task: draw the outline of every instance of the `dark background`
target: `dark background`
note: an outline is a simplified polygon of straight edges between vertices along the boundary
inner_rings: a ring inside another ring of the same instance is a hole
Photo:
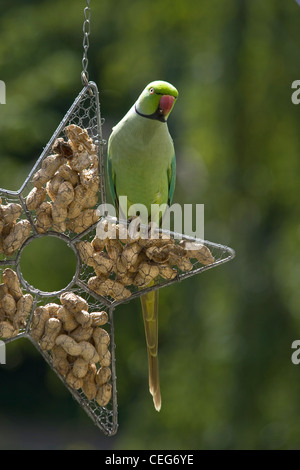
[[[234,247],[237,256],[233,261],[160,291],[160,367],[163,404],[160,414],[154,410],[148,389],[146,348],[139,300],[117,308],[115,314],[119,431],[115,437],[107,438],[94,425],[50,370],[42,358],[26,340],[15,341],[7,349],[7,366],[0,366],[0,449],[294,449],[300,447],[300,367],[291,362],[291,343],[300,337],[300,252],[299,191],[300,149],[300,107],[291,103],[292,82],[300,78],[300,8],[294,0],[198,0],[133,0],[127,1],[91,0],[92,13],[88,72],[99,88],[105,138],[109,136],[112,126],[122,118],[147,83],[156,79],[168,80],[178,88],[180,96],[169,121],[169,128],[175,143],[177,159],[177,183],[173,202],[205,204],[205,239]],[[0,79],[7,83],[6,105],[0,105],[0,188],[18,189],[73,101],[81,89],[82,29],[84,1],[64,0],[40,1],[0,0]],[[43,269],[46,282],[49,270]]]

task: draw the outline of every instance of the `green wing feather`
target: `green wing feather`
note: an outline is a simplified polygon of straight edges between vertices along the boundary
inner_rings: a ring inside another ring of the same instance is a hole
[[[113,171],[112,165],[112,161],[108,152],[107,159],[107,169],[108,181],[111,195],[113,199],[113,203],[117,206],[118,203],[117,198],[116,189],[115,174]]]
[[[175,188],[176,174],[176,160],[175,153],[172,159],[171,164],[168,171],[169,191],[168,200],[168,205],[170,206],[172,202],[173,197]]]

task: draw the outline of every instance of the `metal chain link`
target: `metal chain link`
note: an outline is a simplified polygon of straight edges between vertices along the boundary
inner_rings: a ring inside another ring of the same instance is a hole
[[[82,65],[83,69],[81,73],[82,84],[85,86],[88,84],[89,80],[89,75],[87,70],[88,66],[88,59],[87,55],[89,47],[90,24],[91,12],[90,4],[90,0],[87,0],[87,5],[84,10],[83,36],[83,50],[84,50],[83,54]]]

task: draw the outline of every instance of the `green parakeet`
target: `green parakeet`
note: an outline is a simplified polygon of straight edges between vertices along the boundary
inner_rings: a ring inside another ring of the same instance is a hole
[[[136,102],[124,117],[113,129],[108,142],[108,150],[107,167],[110,190],[116,206],[125,215],[132,204],[143,204],[147,209],[150,219],[151,213],[151,204],[171,204],[174,192],[176,173],[176,162],[173,141],[168,131],[167,120],[178,96],[178,92],[174,86],[164,81],[154,81],[147,85]],[[148,355],[149,375],[149,388],[153,398],[155,409],[159,411],[161,407],[161,399],[158,364],[158,289],[141,296],[142,307]],[[127,196],[127,207],[119,207],[119,196]]]

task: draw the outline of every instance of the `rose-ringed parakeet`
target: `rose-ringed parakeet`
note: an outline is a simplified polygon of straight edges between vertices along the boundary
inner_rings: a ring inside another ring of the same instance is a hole
[[[109,184],[113,200],[122,213],[126,214],[132,204],[143,204],[147,209],[150,219],[151,213],[151,204],[166,204],[171,205],[175,186],[176,164],[173,141],[168,131],[167,120],[178,96],[178,92],[174,86],[164,81],[154,81],[147,85],[136,102],[124,117],[113,129],[108,142],[108,152],[107,165]],[[155,408],[159,411],[161,407],[161,398],[158,365],[158,289],[141,296],[142,307],[148,355],[149,375],[149,388],[153,398]],[[127,196],[127,207],[119,207],[119,196]]]

